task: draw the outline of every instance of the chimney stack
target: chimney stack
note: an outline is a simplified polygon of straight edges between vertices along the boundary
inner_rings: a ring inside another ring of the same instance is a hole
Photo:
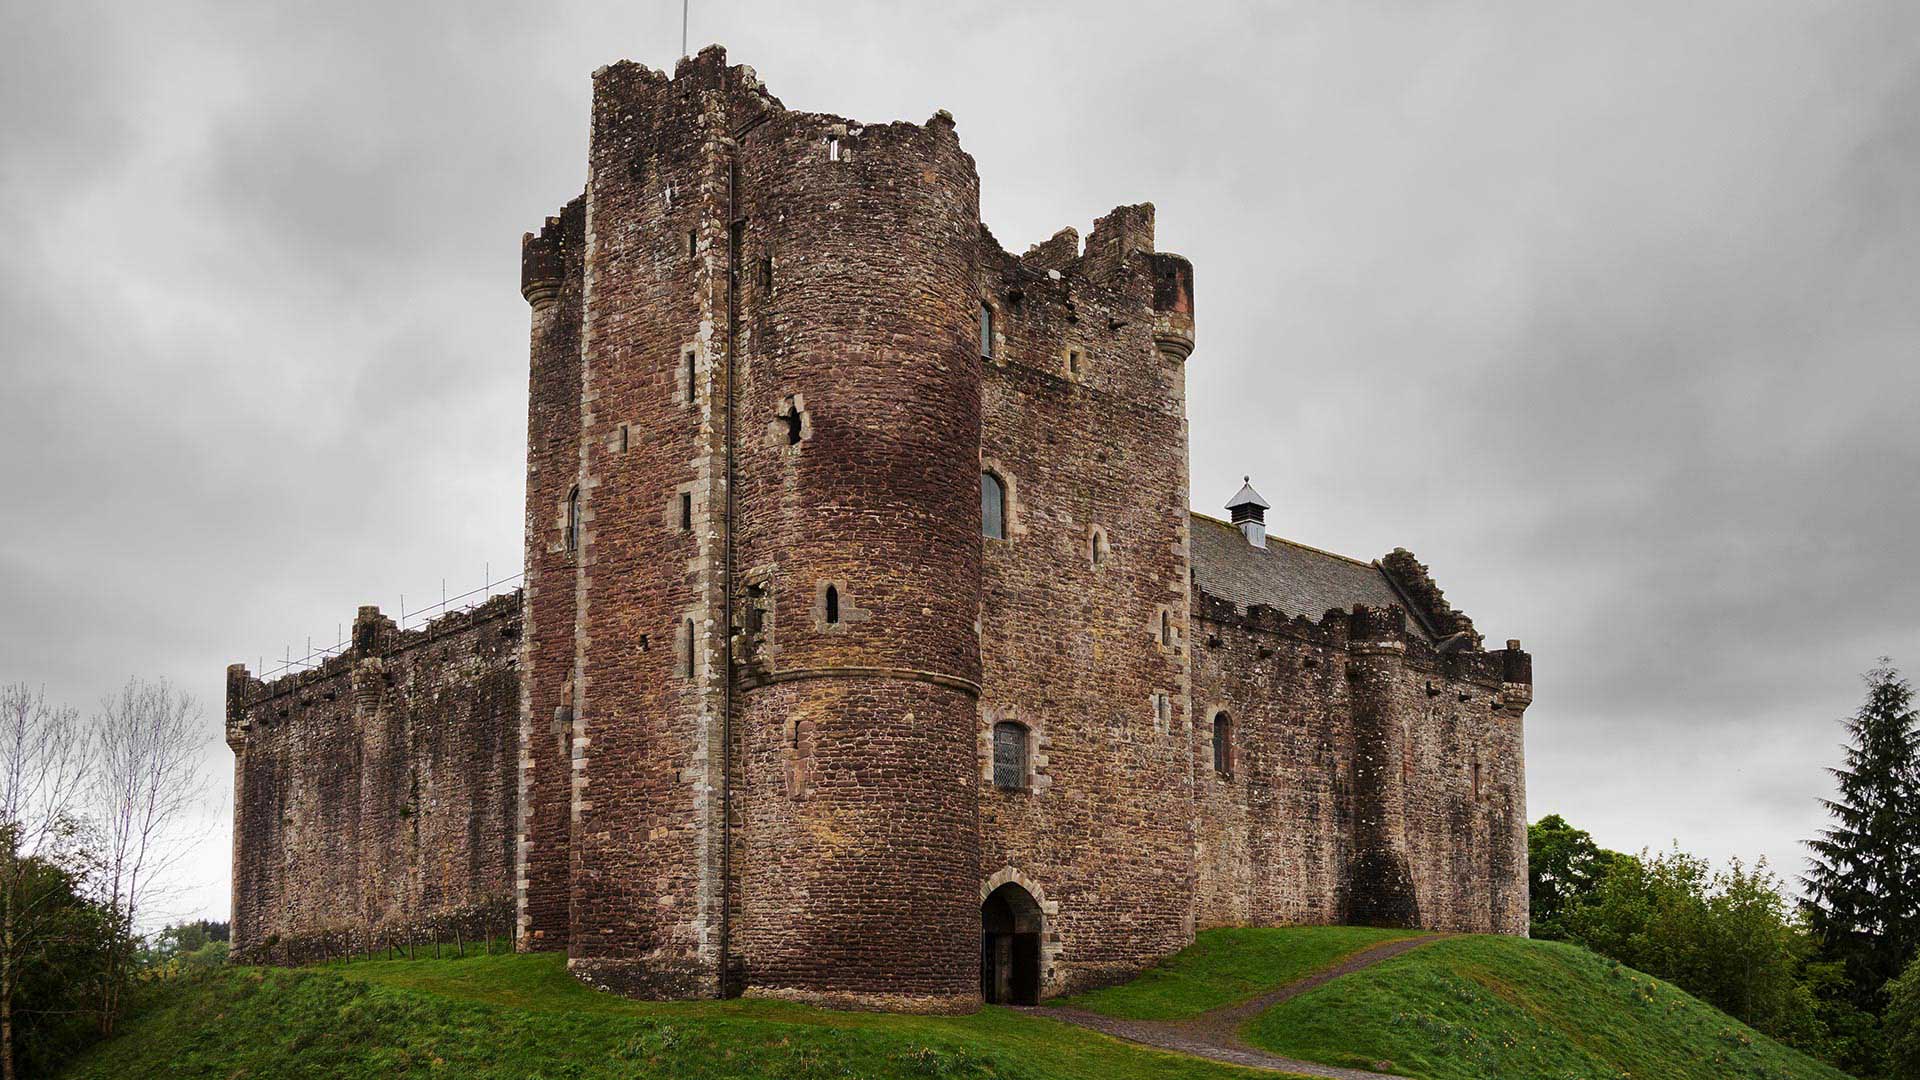
[[[1264,513],[1270,506],[1250,485],[1250,477],[1243,477],[1243,486],[1227,504],[1231,522],[1240,529],[1250,545],[1264,549],[1266,545],[1265,538]]]

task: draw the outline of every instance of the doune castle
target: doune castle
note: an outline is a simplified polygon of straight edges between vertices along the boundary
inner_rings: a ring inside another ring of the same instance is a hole
[[[1153,207],[1129,206],[1012,255],[980,223],[977,173],[944,112],[923,123],[869,124],[791,109],[711,47],[667,74],[624,62],[596,73],[586,190],[522,242],[523,294],[532,307],[524,590],[404,633],[375,608],[361,608],[348,649],[315,669],[268,682],[230,668],[226,735],[235,755],[234,940],[241,956],[290,961],[427,935],[446,940],[511,933],[524,950],[564,950],[578,978],[640,996],[762,995],[865,1007],[951,1012],[1119,981],[1218,925],[1340,922],[1524,934],[1528,922],[1522,718],[1531,697],[1530,659],[1515,640],[1494,651],[1405,550],[1364,563],[1265,535],[1263,499],[1242,485],[1221,521],[1189,511],[1185,369],[1195,345],[1194,271],[1184,258],[1155,250]]]

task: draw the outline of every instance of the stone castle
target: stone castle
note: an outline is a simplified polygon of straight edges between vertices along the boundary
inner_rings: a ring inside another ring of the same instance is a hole
[[[1265,535],[1262,498],[1242,486],[1225,522],[1190,512],[1184,367],[1194,346],[1194,278],[1185,258],[1156,251],[1151,205],[1115,208],[1083,240],[1069,228],[1018,256],[1004,251],[978,219],[978,177],[945,112],[917,126],[792,111],[713,46],[666,74],[624,62],[595,73],[587,188],[522,244],[523,292],[532,309],[524,590],[410,631],[363,607],[348,649],[313,670],[263,683],[238,664],[228,671],[227,737],[236,757],[233,937],[239,955],[289,961],[408,938],[513,934],[520,948],[564,950],[578,978],[641,996],[767,995],[839,1005],[949,1012],[1119,981],[1218,925],[1357,923],[1524,934],[1528,923],[1522,718],[1531,697],[1530,659],[1515,640],[1492,652],[1407,551],[1364,563]]]

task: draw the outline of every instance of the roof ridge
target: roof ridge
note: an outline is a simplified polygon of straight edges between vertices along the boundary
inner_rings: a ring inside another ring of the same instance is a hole
[[[1323,549],[1268,532],[1266,538],[1269,543],[1278,542],[1295,548],[1340,560],[1362,567],[1381,570],[1379,560],[1364,560]],[[1237,526],[1206,514],[1189,509],[1189,516],[1199,518],[1223,527],[1238,530]]]

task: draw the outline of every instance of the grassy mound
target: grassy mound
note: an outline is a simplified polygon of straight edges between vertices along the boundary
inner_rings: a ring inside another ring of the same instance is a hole
[[[1769,1079],[1777,1080],[1844,1080],[1843,1074],[1769,1039],[1680,990],[1575,946],[1513,938],[1477,936],[1443,939],[1324,985],[1269,1010],[1242,1029],[1247,1042],[1290,1057],[1363,1068],[1380,1068],[1429,1080],[1479,1080],[1486,1077],[1526,1077],[1547,1080],[1620,1080],[1649,1077],[1677,1080]]]
[[[1194,944],[1128,983],[1062,999],[1061,1003],[1118,1018],[1152,1020],[1180,1020],[1236,1003],[1325,970],[1352,953],[1387,940],[1413,935],[1412,931],[1337,926],[1331,927],[1238,928],[1201,931]]]
[[[423,1077],[565,1080],[672,1078],[1005,1078],[1012,1080],[1171,1080],[1188,1077],[1243,1080],[1259,1075],[1119,1042],[1074,1027],[993,1007],[971,1017],[922,1017],[830,1012],[769,1001],[641,1003],[593,992],[569,978],[558,955],[488,955],[457,960],[370,961],[303,969],[236,968],[159,987],[112,1039],[71,1065],[62,1080],[199,1077],[222,1080]]]

